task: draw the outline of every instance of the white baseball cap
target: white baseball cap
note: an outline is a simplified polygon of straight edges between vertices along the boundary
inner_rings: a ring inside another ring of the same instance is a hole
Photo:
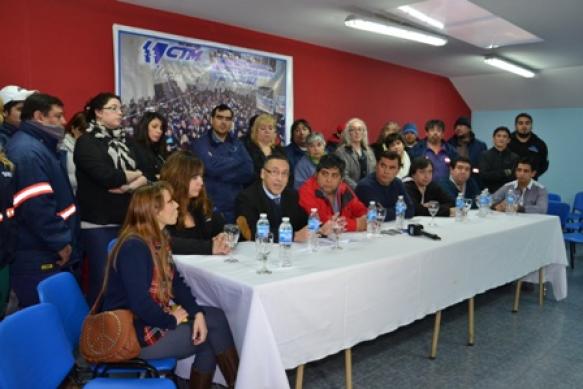
[[[0,97],[5,105],[13,101],[19,102],[20,101],[24,101],[27,97],[39,91],[33,90],[28,90],[14,85],[6,86],[0,90]]]

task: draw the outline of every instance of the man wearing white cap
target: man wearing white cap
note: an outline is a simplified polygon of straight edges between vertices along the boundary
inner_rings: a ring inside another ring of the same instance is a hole
[[[0,89],[0,98],[4,104],[3,117],[4,115],[4,122],[0,127],[0,148],[4,148],[7,142],[18,128],[20,124],[20,118],[24,100],[37,91],[27,90],[18,86],[10,85]]]

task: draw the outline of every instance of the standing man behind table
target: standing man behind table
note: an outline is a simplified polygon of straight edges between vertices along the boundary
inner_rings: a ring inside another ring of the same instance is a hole
[[[507,127],[502,126],[496,128],[493,133],[493,142],[494,146],[487,151],[483,153],[480,163],[480,177],[483,184],[491,193],[496,192],[503,185],[513,180],[514,176],[514,172],[519,156],[511,151],[508,146],[510,142],[511,134]]]
[[[533,119],[528,113],[519,113],[515,119],[515,131],[511,136],[511,141],[509,147],[511,151],[515,153],[520,157],[529,157],[533,163],[533,167],[536,172],[534,179],[537,179],[545,173],[549,167],[548,150],[546,143],[540,138],[532,132]]]
[[[229,106],[222,104],[213,108],[211,115],[211,128],[196,141],[192,144],[192,152],[203,161],[205,182],[208,193],[218,211],[223,213],[225,220],[229,223],[233,223],[235,219],[235,200],[240,191],[254,180],[253,163],[245,147],[231,131],[234,116],[233,111]]]
[[[39,282],[57,272],[76,270],[80,259],[78,250],[79,222],[74,195],[66,172],[59,159],[57,145],[65,136],[63,104],[58,98],[44,94],[36,93],[25,99],[22,111],[22,122],[18,130],[11,138],[6,147],[7,156],[14,164],[14,215],[17,231],[16,244],[11,272],[12,287],[16,294],[21,308],[38,303],[36,287]]]

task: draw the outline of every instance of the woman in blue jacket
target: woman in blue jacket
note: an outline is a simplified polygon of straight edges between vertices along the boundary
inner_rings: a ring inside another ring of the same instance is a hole
[[[140,357],[148,359],[173,357],[179,360],[196,354],[190,375],[190,388],[210,388],[217,363],[229,387],[234,387],[238,363],[238,357],[227,321],[222,311],[216,308],[199,306],[191,291],[177,271],[173,261],[168,237],[164,230],[167,225],[175,224],[178,216],[178,204],[173,200],[171,186],[163,181],[138,189],[133,195],[124,224],[108,261],[103,287],[103,299],[102,310],[130,309],[135,316],[134,323],[138,339],[142,347]]]

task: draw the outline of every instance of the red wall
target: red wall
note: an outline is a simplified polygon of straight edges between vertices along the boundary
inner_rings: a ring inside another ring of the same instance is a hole
[[[381,125],[388,120],[395,120],[399,122],[414,121],[420,129],[429,118],[440,118],[445,120],[449,133],[457,116],[470,114],[470,110],[448,79],[438,76],[367,58],[288,39],[212,22],[130,5],[110,0],[19,0],[10,2],[10,7],[3,7],[0,18],[3,33],[0,66],[0,86],[14,84],[56,95],[62,98],[69,114],[81,109],[88,98],[101,91],[114,89],[112,24],[116,23],[292,56],[294,69],[294,116],[307,118],[317,130],[329,133],[339,124],[354,116],[360,117],[367,122],[371,138],[376,136]]]

